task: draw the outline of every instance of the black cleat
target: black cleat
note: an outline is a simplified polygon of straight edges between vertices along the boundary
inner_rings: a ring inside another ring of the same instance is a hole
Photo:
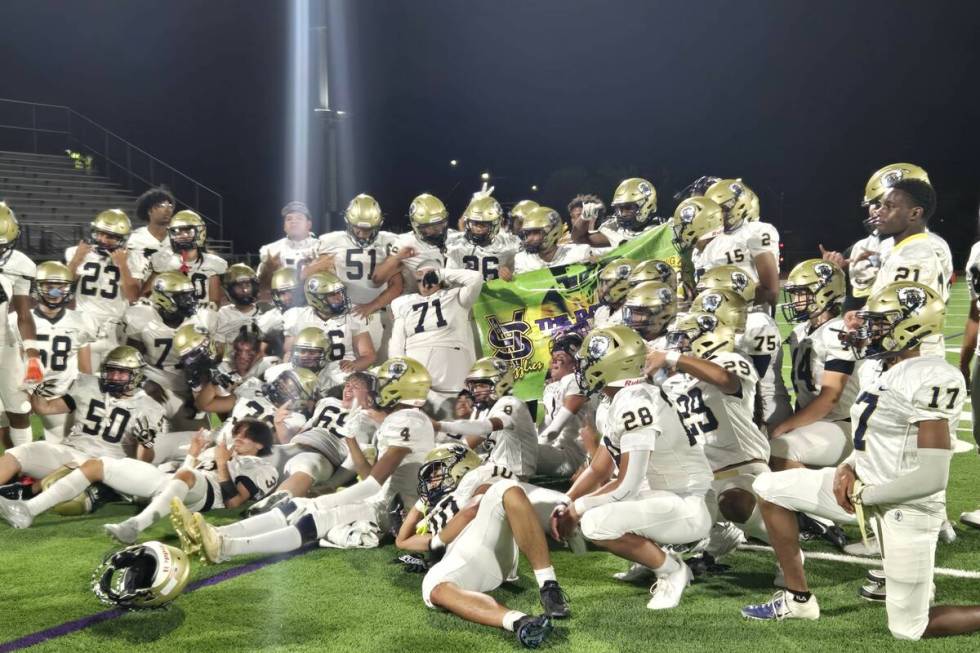
[[[806,542],[818,539],[822,539],[832,545],[842,552],[847,544],[846,535],[840,527],[836,525],[826,526],[807,515],[803,513],[797,513],[798,522],[800,533],[800,541]]]
[[[877,569],[872,569],[867,572],[864,584],[859,589],[859,596],[864,599],[873,602],[885,602],[886,598],[886,583],[883,570]]]
[[[520,644],[526,648],[538,648],[547,638],[553,629],[549,618],[546,614],[536,616],[524,616],[515,623],[515,635]]]
[[[33,495],[32,484],[27,484],[17,481],[0,486],[0,497],[12,500],[29,500]]]
[[[570,617],[570,611],[567,597],[557,581],[551,580],[547,580],[540,590],[540,599],[546,616],[559,619]]]
[[[821,537],[841,552],[843,552],[844,548],[848,543],[846,535],[843,530],[843,529],[836,525],[833,525],[824,532]]]

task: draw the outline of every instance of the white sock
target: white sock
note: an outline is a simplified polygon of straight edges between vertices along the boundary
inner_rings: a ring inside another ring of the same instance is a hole
[[[33,434],[30,426],[23,428],[16,428],[11,426],[9,429],[9,434],[11,441],[14,446],[30,443],[33,439]]]
[[[738,527],[741,528],[747,537],[752,537],[768,544],[770,542],[763,517],[760,509],[757,503],[748,520],[742,524],[735,522]]]
[[[513,632],[514,631],[516,622],[527,615],[519,611],[511,610],[504,615],[502,625],[505,630]]]
[[[176,497],[182,500],[186,497],[190,489],[184,481],[177,479],[173,479],[159,492],[154,495],[148,505],[137,515],[127,521],[133,524],[141,531],[147,529],[154,523],[170,513],[170,507],[171,499]]]
[[[667,554],[664,563],[659,567],[653,569],[653,570],[657,576],[664,576],[675,572],[679,569],[681,564],[674,556]]]
[[[287,518],[280,510],[274,509],[270,511],[244,520],[220,527],[216,529],[226,538],[241,538],[259,535],[287,527]]]
[[[546,581],[557,581],[557,580],[553,566],[549,566],[549,567],[537,570],[534,570],[534,574],[539,587],[539,588],[543,587]]]
[[[26,502],[26,507],[32,516],[36,516],[65,501],[71,500],[83,492],[91,483],[80,469],[75,469],[47,489]]]
[[[224,537],[222,544],[222,552],[229,556],[253,554],[270,554],[283,553],[295,550],[301,547],[303,543],[299,530],[293,526],[289,526],[266,533],[249,537],[236,538]]]

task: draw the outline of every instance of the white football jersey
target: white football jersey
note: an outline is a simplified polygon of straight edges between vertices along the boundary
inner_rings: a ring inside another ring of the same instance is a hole
[[[980,242],[973,245],[969,253],[966,265],[967,284],[969,289],[971,301],[980,308]],[[980,340],[978,338],[977,351],[980,351]]]
[[[700,279],[708,270],[724,265],[734,265],[738,267],[758,283],[758,274],[756,270],[753,257],[746,240],[747,233],[743,233],[739,230],[733,233],[723,233],[713,238],[700,251],[696,248],[692,250],[691,257],[696,281]]]
[[[537,464],[537,432],[534,421],[524,402],[514,396],[505,396],[498,399],[489,410],[475,411],[473,419],[510,418],[513,422],[513,427],[494,431],[488,435],[485,441],[486,448],[489,452],[487,462],[505,467],[521,478],[527,478],[535,473]]]
[[[593,323],[593,328],[599,328],[609,326],[620,325],[624,324],[622,312],[622,308],[612,310],[607,304],[601,304],[596,309],[592,317]]]
[[[77,286],[75,298],[75,308],[98,323],[108,320],[120,320],[129,304],[122,287],[121,272],[108,256],[102,256],[93,250],[86,255],[75,271]],[[129,250],[128,255],[128,264],[131,275],[136,279],[143,279],[145,275],[145,263],[140,252]],[[77,248],[73,246],[66,249],[65,261],[71,261]]]
[[[853,244],[851,248],[847,273],[851,286],[853,297],[865,297],[869,295],[871,287],[875,280],[880,269],[883,256],[892,247],[893,239],[887,239],[887,247],[880,236],[875,232]]]
[[[243,313],[235,305],[227,304],[218,309],[216,316],[215,327],[212,334],[216,343],[231,344],[239,334],[242,327],[250,327],[253,323],[264,334],[281,327],[282,316],[278,309],[264,311],[255,305],[251,306],[248,311]]]
[[[515,237],[501,232],[496,235],[488,246],[478,246],[469,241],[464,232],[456,233],[447,243],[447,268],[472,270],[480,272],[484,281],[488,281],[499,278],[499,267],[506,267],[513,271],[515,256],[521,245],[519,240]]]
[[[357,244],[346,231],[334,231],[319,237],[318,254],[334,256],[334,268],[336,276],[345,284],[351,304],[366,304],[375,300],[386,288],[386,284],[377,287],[371,280],[376,268],[386,260],[396,239],[395,234],[381,230],[372,244],[365,248]]]
[[[218,302],[220,298],[210,296],[208,284],[210,277],[223,275],[228,267],[227,262],[219,256],[205,252],[199,252],[197,259],[183,263],[180,255],[170,251],[160,251],[150,257],[149,266],[152,273],[159,273],[169,271],[181,272],[185,264],[187,271],[183,273],[190,279],[194,286],[194,294],[199,303]]]
[[[623,387],[611,399],[603,395],[596,413],[596,425],[602,438],[602,442],[619,467],[622,454],[640,450],[650,451],[646,475],[646,489],[688,494],[703,495],[709,488],[713,477],[706,458],[701,435],[687,430],[679,423],[677,414],[658,388],[643,382]]]
[[[146,262],[154,254],[159,251],[172,251],[169,237],[165,235],[163,239],[159,240],[149,232],[148,227],[144,226],[133,231],[128,238],[126,242],[126,248],[138,252]]]
[[[279,474],[275,466],[266,458],[254,456],[239,456],[234,453],[227,463],[229,475],[233,483],[243,485],[250,493],[249,500],[258,500],[263,498],[277,486]],[[224,507],[217,470],[217,465],[214,459],[214,446],[203,451],[199,457],[195,470],[203,472],[210,488],[205,504],[201,512]]]
[[[29,296],[32,284],[36,271],[36,266],[26,255],[14,249],[0,266],[0,315],[6,315],[11,309],[11,299],[15,296]],[[6,322],[0,322],[0,345],[15,345],[19,331],[16,325],[10,330]]]
[[[236,401],[230,417],[224,422],[217,435],[216,441],[230,444],[233,439],[232,433],[234,425],[241,419],[250,418],[267,422],[271,427],[278,407],[266,396],[264,389],[265,384],[258,378],[248,378],[233,390]],[[290,432],[297,432],[307,420],[306,416],[296,411],[289,413],[285,421],[287,428]]]
[[[404,281],[404,293],[414,292],[419,288],[414,275],[420,264],[426,260],[439,260],[445,267],[447,260],[446,251],[418,239],[412,230],[396,236],[391,246],[390,254],[395,254],[403,248],[410,247],[416,252],[415,256],[403,259],[401,262]],[[457,232],[450,229],[447,238],[447,243]]]
[[[321,319],[311,307],[307,307],[288,310],[284,317],[284,335],[288,337],[296,337],[302,329],[313,326],[321,329],[330,341],[330,348],[327,354],[327,364],[321,374],[334,379],[334,385],[341,383],[347,375],[340,370],[339,363],[343,360],[351,361],[357,358],[354,343],[354,337],[367,332],[367,324],[365,320],[349,312],[326,320]]]
[[[587,262],[594,254],[595,250],[587,244],[571,244],[563,245],[559,244],[551,261],[544,261],[537,253],[532,254],[520,249],[515,256],[514,269],[515,274],[551,267]]]
[[[762,311],[750,311],[747,315],[745,331],[736,336],[735,350],[751,360],[759,374],[759,370],[755,363],[757,358],[769,357],[768,366],[760,373],[759,390],[764,415],[769,416],[775,412],[777,404],[789,405],[789,396],[782,375],[782,338],[777,323],[769,314]]]
[[[167,423],[163,407],[141,389],[128,397],[115,397],[101,391],[98,378],[92,375],[80,374],[68,392],[62,398],[73,412],[75,420],[70,433],[64,443],[92,457],[125,458],[126,454],[123,448],[123,442],[132,443],[132,434],[137,418],[146,419],[149,426],[157,430],[158,435],[167,432]]]
[[[477,299],[482,288],[483,279],[480,273],[471,270],[443,269],[442,278],[451,285],[425,297],[417,293],[407,294],[397,298],[391,304],[394,321],[389,347],[389,354],[413,357],[412,350],[435,348],[455,348],[472,352],[471,310]]]
[[[77,355],[81,348],[95,341],[98,331],[98,326],[84,315],[75,310],[65,308],[57,318],[49,318],[35,308],[33,312],[39,353],[45,370],[44,380],[55,382],[52,393],[56,397],[66,393],[79,374]],[[16,313],[10,313],[12,327],[16,334]]]
[[[348,454],[348,448],[344,438],[350,437],[355,438],[362,447],[371,445],[379,425],[362,411],[351,418],[349,408],[345,408],[341,400],[333,397],[327,397],[318,402],[310,419],[306,421],[290,442],[294,444],[300,444],[314,449],[323,455],[336,467],[344,461]]]
[[[851,351],[840,342],[837,332],[844,330],[843,318],[836,318],[825,322],[811,332],[809,323],[804,322],[796,325],[788,338],[792,360],[791,379],[796,395],[797,410],[809,405],[820,393],[822,377],[825,370],[850,375],[839,401],[824,419],[830,421],[847,420],[852,405],[859,391],[859,380],[854,371],[857,364]]]
[[[944,302],[948,300],[953,271],[952,261],[949,255],[948,245],[937,234],[921,233],[909,237],[892,247],[885,258],[872,286],[870,294],[877,292],[895,281],[914,281],[928,286],[937,292]]]
[[[778,270],[780,257],[779,244],[779,233],[772,224],[760,221],[754,222],[743,222],[741,226],[730,233],[742,238],[752,258],[767,252],[773,256]]]
[[[501,479],[510,479],[514,477],[514,473],[501,466],[490,464],[485,464],[466,473],[459,483],[456,489],[442,498],[430,510],[421,498],[416,503],[414,507],[423,513],[424,517],[415,530],[419,534],[438,534],[455,515],[459,512],[460,508],[466,506],[478,488],[487,484],[492,484]]]
[[[376,433],[376,445],[379,461],[390,447],[409,448],[409,452],[403,459],[399,466],[384,484],[382,492],[385,501],[392,499],[396,494],[401,496],[404,505],[412,505],[418,498],[418,472],[428,452],[435,448],[435,435],[432,424],[428,416],[417,408],[399,410],[387,416]]]
[[[960,371],[939,357],[917,356],[899,362],[882,373],[882,362],[868,361],[858,369],[861,391],[850,411],[855,453],[856,475],[866,484],[879,485],[893,480],[917,467],[917,424],[922,421],[947,420],[950,437],[954,439],[966,395],[965,381]],[[915,502],[913,506],[945,519],[945,489]]]
[[[306,263],[316,258],[318,245],[317,238],[311,234],[307,237],[298,241],[292,240],[286,237],[262,246],[259,251],[260,264],[265,262],[277,254],[283,267],[300,268]]]
[[[544,410],[543,426],[548,427],[564,404],[565,399],[570,396],[585,394],[577,382],[575,373],[570,373],[558,380],[547,384],[543,390],[542,402]],[[583,418],[591,413],[590,404],[586,403],[582,407],[578,414],[569,418],[553,441],[554,446],[558,448],[575,447],[581,447],[579,433]]]
[[[155,307],[145,298],[141,298],[137,303],[130,306],[124,314],[125,332],[127,338],[142,343],[145,352],[144,356],[147,363],[146,374],[148,378],[181,396],[185,396],[189,393],[184,372],[176,367],[180,360],[179,356],[173,348],[173,337],[178,327],[190,323],[212,332],[216,322],[215,313],[209,309],[199,308],[196,313],[176,327],[168,326],[163,320]]]
[[[636,238],[661,225],[649,223],[645,228],[640,231],[635,231],[620,227],[616,218],[604,221],[597,231],[606,237],[609,242],[609,248],[614,248],[628,241]]]
[[[676,373],[667,378],[661,386],[677,413],[687,433],[693,437],[703,435],[705,439],[705,453],[712,469],[716,470],[755,459],[765,461],[769,459],[769,441],[753,420],[758,376],[749,361],[742,355],[732,352],[719,352],[709,359],[737,376],[740,386],[734,394],[724,394],[719,387],[683,373]]]

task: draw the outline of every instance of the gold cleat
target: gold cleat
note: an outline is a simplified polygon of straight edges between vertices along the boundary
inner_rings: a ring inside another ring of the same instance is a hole
[[[199,536],[194,522],[193,515],[187,508],[180,498],[174,497],[171,501],[171,514],[170,518],[174,529],[180,541],[181,548],[186,554],[191,555],[201,550],[201,546]]]
[[[226,561],[229,557],[222,555],[222,537],[215,527],[209,524],[200,513],[194,513],[193,517],[196,535],[200,544],[202,562],[210,564],[217,564]]]

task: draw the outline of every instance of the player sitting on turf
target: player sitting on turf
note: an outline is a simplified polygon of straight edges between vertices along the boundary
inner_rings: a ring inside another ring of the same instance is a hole
[[[593,330],[585,339],[577,355],[580,385],[591,394],[603,392],[595,420],[604,446],[568,492],[568,502],[555,509],[552,528],[554,537],[566,537],[580,521],[584,537],[620,556],[652,569],[657,577],[647,608],[657,610],[676,608],[692,573],[677,554],[664,552],[663,544],[683,545],[698,541],[708,535],[712,520],[704,498],[711,485],[711,473],[698,432],[685,431],[673,409],[655,386],[646,382],[643,369],[647,348],[641,336],[626,326],[614,326]]]
[[[550,618],[569,617],[567,601],[554,573],[544,533],[523,487],[514,480],[494,478],[492,469],[479,466],[479,458],[463,445],[455,443],[441,446],[429,453],[419,472],[419,499],[402,524],[396,543],[399,548],[444,557],[427,571],[422,584],[423,601],[430,607],[441,607],[469,621],[512,631],[523,646],[537,647],[551,631]],[[533,617],[500,604],[487,594],[508,580],[517,578],[518,552],[524,552],[534,572],[539,586],[544,615]],[[416,565],[414,569],[423,570],[424,565]]]
[[[778,591],[769,602],[741,609],[744,617],[763,620],[818,619],[820,612],[816,598],[809,590],[799,549],[797,521],[793,511],[805,510],[842,523],[858,524],[863,530],[865,517],[871,517],[883,549],[888,628],[895,638],[910,640],[980,631],[980,609],[974,606],[931,606],[937,537],[945,517],[945,495],[952,452],[951,433],[955,431],[966,395],[964,380],[957,369],[942,359],[921,354],[921,342],[942,331],[946,310],[941,296],[923,284],[901,281],[887,286],[871,295],[864,309],[857,314],[860,329],[850,332],[856,358],[869,360],[858,369],[861,393],[852,407],[854,451],[837,469],[797,469],[761,474],[754,483],[787,589]]]
[[[279,505],[274,510],[219,528],[209,525],[199,513],[190,513],[177,498],[172,502],[172,521],[187,543],[188,553],[200,550],[205,561],[216,563],[241,555],[257,553],[280,553],[294,550],[324,537],[331,546],[377,546],[380,532],[385,526],[386,508],[397,496],[405,506],[417,501],[417,474],[426,453],[435,447],[434,434],[430,419],[419,408],[425,404],[431,381],[426,369],[418,362],[408,358],[392,358],[379,368],[375,405],[387,414],[377,433],[377,460],[368,476],[351,487],[313,499],[296,498]]]
[[[585,444],[580,438],[581,419],[578,414],[584,410],[586,415],[591,412],[591,406],[585,393],[578,385],[575,374],[575,355],[582,343],[582,336],[574,331],[563,331],[555,334],[549,342],[551,357],[549,369],[549,382],[544,388],[542,402],[545,412],[542,430],[538,433],[538,447],[536,473],[544,475],[571,478],[586,460]]]

